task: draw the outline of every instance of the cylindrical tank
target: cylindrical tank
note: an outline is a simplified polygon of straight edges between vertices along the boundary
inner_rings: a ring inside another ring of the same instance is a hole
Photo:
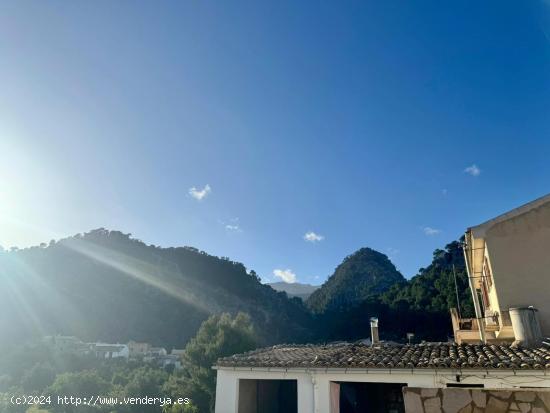
[[[510,308],[509,311],[513,330],[515,338],[513,345],[525,347],[536,347],[541,345],[543,337],[537,314],[538,310],[531,306],[529,307],[522,307]]]

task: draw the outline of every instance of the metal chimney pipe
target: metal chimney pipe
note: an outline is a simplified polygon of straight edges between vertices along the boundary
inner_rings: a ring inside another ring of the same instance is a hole
[[[380,343],[378,325],[378,318],[376,317],[371,317],[370,319],[371,333],[371,345],[374,346],[379,345]]]

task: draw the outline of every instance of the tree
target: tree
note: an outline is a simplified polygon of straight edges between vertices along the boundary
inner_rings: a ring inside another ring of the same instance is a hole
[[[21,384],[24,390],[28,392],[41,391],[48,386],[53,383],[56,376],[56,373],[52,366],[48,363],[36,363],[30,370],[26,371],[21,380]]]
[[[0,412],[5,413],[24,413],[27,409],[27,405],[12,403],[10,399],[13,396],[22,396],[26,394],[24,390],[20,387],[14,387],[7,388],[7,391],[3,393],[0,393]]]
[[[188,404],[179,404],[167,405],[163,407],[162,413],[199,413],[198,407],[193,404],[194,403],[190,403]]]
[[[213,315],[202,324],[195,337],[188,343],[182,356],[183,366],[183,382],[189,393],[193,402],[198,407],[200,412],[213,411],[215,399],[216,373],[212,368],[218,358],[251,350],[257,346],[254,330],[249,315],[239,312],[233,319],[227,312],[220,315]]]
[[[44,392],[56,400],[58,396],[62,398],[66,396],[79,396],[86,397],[83,395],[106,395],[110,389],[110,384],[104,379],[94,370],[86,370],[76,373],[65,373],[57,376],[56,381]],[[68,404],[61,404],[53,403],[51,407],[52,411],[61,413],[84,412],[92,411],[97,412],[98,410],[94,408],[86,406],[76,406]]]
[[[164,370],[147,366],[133,370],[124,389],[125,396],[130,397],[164,397],[163,389],[163,385],[168,378],[168,374]],[[154,405],[144,405],[140,407],[140,413],[158,412],[158,406]],[[135,410],[129,407],[125,411],[131,412]]]
[[[381,300],[391,305],[400,301],[406,301],[414,310],[448,314],[450,308],[457,307],[457,290],[463,316],[467,316],[473,314],[473,307],[461,243],[457,240],[447,245],[444,250],[436,249],[433,254],[433,262],[426,268],[421,268],[418,274],[406,283],[396,285],[383,295]],[[456,288],[455,285],[455,275],[456,277]]]

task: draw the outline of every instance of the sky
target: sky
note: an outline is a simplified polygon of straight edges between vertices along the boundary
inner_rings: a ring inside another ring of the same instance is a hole
[[[465,229],[550,192],[550,3],[542,1],[335,1],[331,2],[261,1],[29,1],[0,2],[0,245],[24,247],[102,227],[124,231],[152,245],[191,246],[242,262],[265,280],[322,283],[345,257],[365,245],[386,254],[407,278],[431,262],[433,251],[460,237]]]

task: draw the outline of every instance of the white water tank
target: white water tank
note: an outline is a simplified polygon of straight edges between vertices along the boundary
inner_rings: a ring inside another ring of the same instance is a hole
[[[541,345],[543,338],[542,332],[537,314],[538,310],[531,306],[527,307],[522,307],[510,308],[509,312],[515,339],[513,345],[524,347],[537,347]]]

